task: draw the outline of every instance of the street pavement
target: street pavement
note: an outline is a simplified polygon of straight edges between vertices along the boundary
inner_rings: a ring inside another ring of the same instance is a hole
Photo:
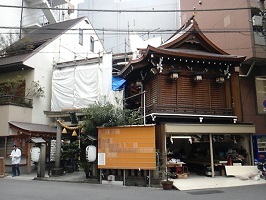
[[[65,182],[71,182],[75,183],[80,182],[80,183],[84,182],[93,182],[92,180],[86,179],[85,175],[83,171],[78,171],[71,173],[67,173],[61,176],[49,176],[47,170],[45,173],[45,177],[37,177],[37,171],[34,171],[30,173],[23,173],[19,176],[12,177],[12,174],[8,173],[3,177],[4,179],[19,180],[35,180],[46,181]]]
[[[237,187],[230,187],[211,189],[194,190],[186,191],[172,190],[168,191],[161,188],[128,186],[100,184],[92,184],[79,181],[78,183],[74,177],[82,176],[86,179],[82,171],[68,174],[58,177],[45,177],[41,179],[36,179],[36,174],[23,174],[17,177],[13,177],[9,175],[2,178],[0,178],[0,199],[7,200],[51,200],[55,199],[72,200],[82,199],[101,200],[162,200],[160,199],[175,200],[179,199],[186,200],[209,200],[213,199],[222,200],[228,200],[232,199],[236,200],[265,199],[265,184],[253,185]]]
[[[192,173],[189,178],[185,179],[173,179],[175,186],[178,190],[189,190],[212,189],[216,189],[228,187],[244,186],[261,185],[262,183],[266,188],[266,180],[262,179],[257,181],[251,180],[239,180],[234,177],[218,176],[214,178],[203,176],[195,176],[194,177]],[[3,179],[20,180],[35,180],[44,181],[63,182],[82,183],[86,183],[99,184],[99,181],[94,179],[86,179],[84,171],[76,171],[72,173],[67,173],[61,176],[48,176],[48,172],[45,173],[45,177],[37,177],[37,171],[33,171],[31,174],[23,173],[19,176],[14,177],[13,178],[11,174],[7,174]],[[123,181],[109,181],[103,180],[101,185],[112,185],[123,186]],[[162,187],[159,185],[152,185],[152,187]]]

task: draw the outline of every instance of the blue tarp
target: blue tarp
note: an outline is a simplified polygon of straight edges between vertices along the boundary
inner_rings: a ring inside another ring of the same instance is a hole
[[[113,91],[117,91],[122,90],[126,81],[126,80],[123,79],[118,77],[112,77],[112,89]]]

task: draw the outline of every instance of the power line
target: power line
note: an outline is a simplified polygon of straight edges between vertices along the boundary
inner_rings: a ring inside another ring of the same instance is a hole
[[[14,8],[33,9],[38,9],[45,10],[43,9],[52,10],[57,10],[66,11],[70,10],[77,11],[96,12],[107,12],[126,13],[135,13],[140,12],[147,13],[151,13],[170,12],[195,12],[193,11],[200,12],[208,12],[227,11],[234,11],[245,10],[249,10],[252,8],[244,7],[240,8],[236,8],[210,9],[199,9],[181,10],[176,10],[178,9],[170,10],[154,10],[156,9],[148,10],[119,10],[111,9],[113,10],[105,9],[84,9],[76,8],[78,9],[60,8],[47,8],[28,6],[22,6],[4,5],[0,5],[0,7],[9,8]]]
[[[127,35],[128,35],[129,31],[131,33],[145,33],[149,32],[151,34],[167,34],[172,33],[178,31],[175,29],[160,29],[156,30],[152,29],[115,29],[109,28],[111,29],[101,28],[84,28],[83,31],[90,31],[94,30],[96,31],[113,32],[118,33],[116,32],[123,33]],[[254,32],[254,30],[252,30],[244,28],[240,29],[202,29],[198,32],[207,33],[235,33]],[[47,28],[46,30],[44,26],[43,28],[43,33],[41,32],[37,33],[39,34],[56,34],[58,30],[58,32],[62,32],[63,28]],[[0,26],[0,29],[18,30],[21,27],[11,26]],[[63,33],[66,34],[78,34],[79,28],[75,29],[71,29],[69,33]],[[36,29],[30,28],[25,28],[25,30],[34,30]],[[192,32],[197,32],[196,30],[192,30]],[[91,33],[83,33],[86,34],[93,34]],[[102,33],[98,33],[99,36]],[[12,34],[18,34],[16,33],[11,33]],[[10,34],[10,33],[6,33],[6,34]],[[190,31],[185,31],[188,32]]]

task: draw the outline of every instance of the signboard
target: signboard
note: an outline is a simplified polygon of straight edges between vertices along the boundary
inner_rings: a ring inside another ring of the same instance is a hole
[[[257,104],[257,108],[258,114],[266,114],[266,77],[257,77],[255,78],[256,90]]]
[[[132,126],[118,127],[98,128],[98,169],[137,169],[154,170],[156,167],[155,137],[155,125],[144,125],[142,126]]]

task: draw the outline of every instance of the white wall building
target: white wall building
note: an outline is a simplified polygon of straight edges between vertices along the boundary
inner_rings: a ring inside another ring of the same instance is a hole
[[[22,158],[21,165],[25,165],[28,172],[31,170],[32,163],[30,159],[29,150],[32,145],[26,142],[32,137],[44,137],[47,141],[56,135],[56,128],[50,125],[56,119],[47,117],[44,111],[51,111],[52,87],[52,78],[53,72],[57,63],[65,63],[70,62],[74,63],[78,60],[89,60],[94,57],[98,58],[103,56],[105,52],[102,45],[93,29],[92,25],[86,17],[82,17],[48,25],[39,28],[29,34],[25,37],[13,44],[13,48],[5,51],[0,58],[0,86],[5,84],[10,79],[21,79],[22,92],[17,95],[6,95],[0,94],[0,128],[0,156],[6,158],[6,164],[10,166],[10,160],[8,157],[12,149],[12,144],[17,144],[22,151]],[[39,97],[33,96],[29,98],[25,98],[28,88],[30,88],[33,81],[40,84],[44,91],[44,97]],[[61,102],[56,105],[62,105],[58,110],[68,108],[68,109],[75,108],[74,104],[69,106],[69,104],[64,104],[65,100],[63,97],[63,103],[53,97],[53,102]],[[75,105],[80,105],[87,101],[83,94],[78,92],[74,95],[82,94],[81,98],[76,99],[79,103]],[[86,76],[86,73],[80,71],[80,76],[85,77],[85,82],[89,84],[89,80],[94,80],[93,77]],[[111,78],[111,55],[110,60],[108,67],[110,68],[110,80]],[[102,66],[101,71],[108,71]],[[59,85],[62,87],[68,87],[68,85]],[[71,78],[70,73],[67,77]],[[101,80],[106,79],[102,76]],[[74,65],[72,69],[77,68]],[[60,68],[57,74],[60,74]],[[98,67],[98,64],[93,67]],[[91,73],[91,70],[86,71]],[[105,86],[101,85],[100,88]]]
[[[1,20],[0,25],[0,34],[4,36],[8,33],[13,33],[15,39],[34,30],[45,25],[50,24],[70,19],[73,19],[77,17],[77,13],[74,8],[77,8],[77,4],[83,2],[83,0],[71,0],[73,1],[67,0],[1,0],[0,10],[1,18],[6,20]],[[57,10],[53,8],[59,8]]]

